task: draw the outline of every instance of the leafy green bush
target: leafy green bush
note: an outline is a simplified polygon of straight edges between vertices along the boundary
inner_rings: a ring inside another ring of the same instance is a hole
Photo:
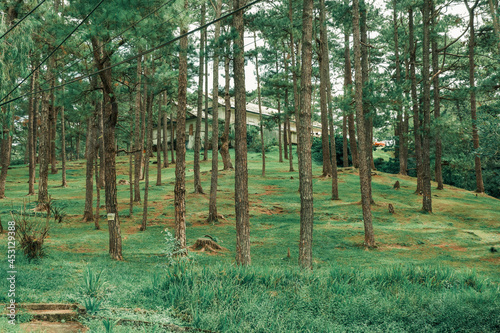
[[[323,155],[322,142],[321,138],[315,137],[314,136],[311,149],[313,161],[318,164],[322,165],[323,161]],[[342,136],[335,136],[335,145],[337,164],[339,167],[343,167],[343,140]],[[352,165],[352,159],[350,150],[349,141],[348,142],[348,159],[349,165]]]

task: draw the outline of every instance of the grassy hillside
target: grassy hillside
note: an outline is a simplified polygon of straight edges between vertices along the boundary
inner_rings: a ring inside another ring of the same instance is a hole
[[[67,215],[63,223],[53,224],[47,244],[47,257],[35,264],[17,256],[20,302],[59,302],[81,301],[80,288],[86,266],[96,273],[104,268],[108,288],[102,313],[111,316],[169,321],[215,331],[283,331],[460,331],[494,331],[500,328],[499,300],[500,254],[490,252],[491,246],[500,248],[500,200],[447,186],[443,191],[433,190],[433,214],[420,214],[421,197],[413,194],[416,186],[414,178],[378,173],[373,176],[373,217],[377,248],[365,251],[358,176],[355,170],[347,169],[339,172],[340,201],[330,201],[331,179],[320,178],[321,166],[314,166],[315,217],[313,254],[315,265],[313,272],[301,272],[297,267],[299,231],[299,181],[297,172],[288,173],[288,163],[277,163],[277,150],[268,154],[265,179],[260,176],[261,154],[249,153],[249,181],[252,269],[233,268],[235,253],[234,199],[234,172],[220,172],[217,210],[225,217],[217,224],[206,224],[211,161],[202,163],[202,185],[207,195],[192,195],[193,183],[192,162],[187,165],[187,241],[190,246],[198,238],[208,234],[216,238],[228,251],[215,254],[190,252],[190,261],[167,266],[163,229],[173,230],[174,203],[173,192],[175,178],[173,166],[163,171],[163,186],[151,186],[148,228],[144,233],[139,231],[143,206],[135,205],[133,217],[128,216],[128,186],[118,185],[124,261],[115,263],[107,258],[108,235],[104,215],[101,221],[104,230],[94,230],[93,224],[80,222],[84,207],[85,161],[68,162],[68,188],[60,188],[60,173],[49,177],[49,191],[57,206],[63,208]],[[5,228],[12,209],[20,209],[23,200],[29,205],[27,194],[27,166],[19,166],[9,170],[6,192],[8,198],[0,202],[0,216]],[[120,156],[117,161],[118,179],[127,179],[128,159]],[[99,320],[85,322],[95,330],[104,329]],[[0,253],[6,253],[6,234],[0,236]],[[150,185],[155,183],[156,165],[152,165]],[[0,276],[2,290],[8,286],[2,269]],[[401,183],[401,190],[392,189],[396,179]],[[395,214],[388,214],[388,203],[395,207]],[[188,153],[187,161],[192,161],[192,152]],[[0,302],[7,301],[3,293]]]

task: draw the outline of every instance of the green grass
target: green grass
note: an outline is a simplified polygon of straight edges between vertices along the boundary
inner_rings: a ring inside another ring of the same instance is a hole
[[[365,251],[358,176],[355,170],[342,170],[339,174],[340,201],[331,201],[331,179],[320,178],[321,166],[313,164],[314,208],[314,271],[304,273],[297,268],[299,232],[299,172],[288,173],[288,162],[278,163],[276,149],[267,154],[266,177],[261,177],[261,156],[256,153],[249,153],[249,185],[252,267],[248,269],[234,267],[236,235],[234,217],[234,172],[220,172],[218,191],[218,212],[225,217],[216,224],[207,224],[211,162],[203,162],[201,166],[204,195],[193,194],[192,151],[187,155],[187,242],[190,246],[198,238],[207,234],[217,237],[229,251],[216,254],[190,253],[191,262],[167,267],[162,230],[174,230],[174,166],[163,170],[162,186],[155,186],[156,166],[152,164],[148,228],[144,233],[139,231],[143,205],[135,205],[133,217],[128,216],[128,186],[117,186],[122,233],[124,262],[109,260],[107,227],[104,217],[105,209],[101,209],[101,230],[94,230],[93,223],[81,223],[84,205],[85,161],[68,162],[68,188],[60,188],[60,173],[49,177],[49,194],[67,215],[63,224],[54,224],[46,243],[48,257],[31,264],[18,253],[16,264],[18,272],[17,290],[20,302],[84,302],[81,289],[88,266],[95,272],[103,271],[107,292],[99,312],[110,318],[136,318],[143,321],[173,323],[217,331],[238,332],[321,332],[364,331],[369,332],[460,331],[495,332],[500,328],[499,309],[500,255],[489,251],[491,246],[500,247],[500,200],[447,186],[441,191],[433,190],[433,214],[421,214],[421,197],[414,194],[416,184],[413,178],[379,173],[373,177],[373,195],[376,203],[372,208],[377,248]],[[0,201],[0,217],[5,228],[12,209],[20,210],[23,200],[31,207],[34,199],[27,197],[27,166],[17,166],[9,170],[6,192],[8,198]],[[117,157],[118,179],[128,179],[128,158]],[[84,322],[94,331],[105,331],[101,320],[88,320]],[[0,290],[7,290],[6,271],[0,271]],[[0,236],[0,253],[6,253],[6,234]],[[125,332],[137,329],[119,325],[114,331]],[[386,208],[390,202],[397,212],[391,216]],[[402,188],[398,192],[391,187],[398,179]],[[1,292],[0,302],[7,302],[6,293]],[[152,331],[151,327],[143,326],[143,331]],[[286,257],[290,248],[291,258]]]

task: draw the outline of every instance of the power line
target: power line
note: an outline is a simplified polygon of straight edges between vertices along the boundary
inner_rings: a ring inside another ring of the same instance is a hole
[[[128,58],[117,63],[87,75],[82,75],[67,82],[54,87],[25,94],[2,103],[0,105],[1,106],[8,104],[17,100],[24,97],[62,87],[69,84],[85,79],[120,65],[124,64],[162,48],[179,40],[203,29],[215,23],[225,19],[230,16],[236,13],[264,0],[256,0],[231,12],[223,16],[208,23],[170,40],[155,47],[151,48],[136,55]]]
[[[5,96],[0,100],[0,102],[4,100],[13,92],[32,75],[37,69],[41,67],[41,65],[53,55],[66,40],[68,40],[73,34],[90,16],[104,1],[105,0],[101,0],[92,10],[75,28],[53,51],[41,61],[41,63],[35,68],[13,89]]]
[[[129,30],[147,18],[152,15],[165,6],[175,1],[176,0],[170,0],[166,2],[139,20],[133,23],[125,29],[111,38],[108,42],[104,43],[95,50],[98,51],[115,40],[118,37],[122,35]],[[75,65],[83,60],[85,60],[88,56],[93,54],[93,51],[91,51],[78,58],[71,64],[65,66],[58,74],[64,73],[66,71],[71,68]],[[45,80],[42,84],[54,79],[57,75],[53,75],[53,76]],[[77,47],[77,48],[85,42],[86,41],[82,41]],[[172,18],[165,23],[171,22],[173,18]],[[161,22],[164,23],[166,22]]]
[[[0,39],[1,39],[4,37],[18,25],[25,19],[29,16],[45,2],[47,0],[43,0],[34,8],[26,15],[20,20],[17,22],[1,36]]]

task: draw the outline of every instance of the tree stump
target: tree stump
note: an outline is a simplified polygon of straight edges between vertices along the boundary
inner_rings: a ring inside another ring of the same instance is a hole
[[[391,204],[388,205],[388,210],[390,214],[394,214],[395,210],[394,211],[394,206]]]
[[[399,190],[400,189],[400,185],[399,181],[396,181],[396,182],[393,187],[395,190]]]
[[[209,252],[213,252],[226,251],[227,249],[221,246],[213,240],[211,238],[205,237],[201,237],[203,238],[198,238],[195,243],[191,246],[189,248],[194,251]]]

